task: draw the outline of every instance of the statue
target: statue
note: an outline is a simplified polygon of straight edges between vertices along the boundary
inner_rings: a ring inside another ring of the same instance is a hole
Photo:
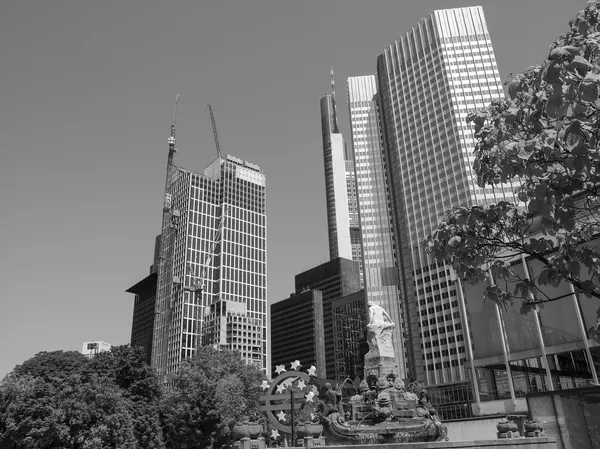
[[[324,401],[325,403],[323,413],[325,417],[331,414],[336,412],[341,413],[344,417],[344,411],[343,406],[341,400],[342,395],[340,392],[334,391],[332,386],[329,382],[324,385],[325,390],[324,395]]]
[[[436,409],[430,404],[430,397],[426,390],[422,390],[420,394],[417,404],[417,415],[428,418],[435,422],[440,422]]]
[[[367,327],[371,329],[375,327],[380,326],[383,328],[388,327],[394,327],[395,325],[388,313],[380,306],[371,301],[368,302],[369,310],[369,316],[370,320]]]
[[[392,339],[392,334],[395,324],[391,319],[388,313],[380,306],[369,300],[369,323],[367,326],[367,339],[369,347],[369,351],[365,356],[365,377],[369,371],[375,371],[378,375],[390,372],[396,375],[397,373],[398,362],[395,355]]]

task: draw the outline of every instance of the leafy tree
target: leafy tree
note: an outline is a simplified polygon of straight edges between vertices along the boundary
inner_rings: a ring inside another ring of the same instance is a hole
[[[541,286],[556,286],[561,282],[568,282],[579,292],[591,297],[600,298],[600,252],[593,241],[600,232],[600,90],[600,17],[597,3],[592,1],[570,21],[570,31],[562,35],[551,45],[548,57],[540,66],[532,67],[508,81],[508,99],[493,102],[484,110],[470,114],[467,121],[473,123],[477,142],[473,169],[479,186],[494,188],[511,181],[520,184],[517,191],[520,204],[501,202],[497,204],[454,208],[425,240],[429,252],[437,261],[450,263],[460,278],[476,284],[486,278],[488,266],[494,279],[516,281],[516,291],[505,291],[496,285],[487,288],[484,296],[506,307],[514,298],[523,299],[523,314],[537,304],[555,300],[544,295]],[[518,276],[510,267],[510,262],[521,255],[540,261],[543,267],[539,275],[531,280]]]
[[[131,402],[132,416],[136,440],[139,448],[149,449],[164,448],[162,433],[162,427],[160,421],[160,390],[157,376],[155,370],[146,364],[144,349],[140,347],[122,346],[113,346],[110,352],[101,352],[91,359],[86,371],[92,373],[96,373],[108,379],[121,389],[123,396]]]
[[[29,449],[62,448],[84,449],[101,447],[106,448],[132,449],[136,447],[132,420],[128,402],[123,400],[120,390],[113,384],[104,379],[95,377],[84,382],[80,375],[73,375],[47,382],[41,377],[9,375],[0,385],[0,448]]]
[[[0,447],[47,448],[55,447],[76,448],[98,447],[139,448],[159,449],[164,447],[160,417],[160,391],[155,371],[145,363],[143,350],[126,346],[117,346],[112,351],[100,353],[90,360],[76,352],[42,352],[18,366],[0,385]]]
[[[233,424],[246,416],[256,420],[259,416],[259,386],[264,378],[262,371],[253,365],[247,365],[241,358],[238,352],[224,350],[218,351],[210,347],[201,347],[193,358],[182,362],[178,371],[170,380],[171,388],[166,391],[162,401],[162,410],[165,440],[168,448],[218,447],[226,444]]]
[[[88,364],[89,359],[77,351],[64,351],[61,350],[49,352],[43,351],[14,368],[13,373],[18,376],[29,375],[35,377],[41,378],[46,381],[49,381],[56,378],[62,378],[74,374],[81,373]]]

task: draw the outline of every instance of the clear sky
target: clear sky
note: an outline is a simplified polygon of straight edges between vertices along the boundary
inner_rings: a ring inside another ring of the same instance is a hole
[[[544,60],[549,43],[568,29],[568,20],[587,3],[583,0],[303,0],[156,0],[3,0],[0,19],[0,379],[16,365],[42,350],[80,349],[84,340],[102,340],[115,344],[129,343],[134,296],[123,292],[145,276],[152,261],[154,236],[159,233],[168,137],[176,94],[181,93],[177,132],[177,164],[199,172],[216,157],[206,102],[213,105],[224,151],[260,165],[268,179],[268,294],[270,302],[283,299],[293,291],[294,275],[328,260],[319,99],[329,91],[329,69],[335,67],[341,131],[349,138],[345,96],[346,77],[374,73],[379,52],[434,9],[482,4],[502,77]]]

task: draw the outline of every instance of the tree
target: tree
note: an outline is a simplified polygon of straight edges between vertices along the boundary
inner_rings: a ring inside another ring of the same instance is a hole
[[[76,352],[42,352],[18,366],[0,385],[0,447],[37,448],[63,447],[69,448],[106,447],[159,449],[164,448],[160,418],[160,388],[154,370],[145,363],[143,350],[126,346],[116,346],[109,352],[100,353],[89,359]]]
[[[535,305],[559,299],[545,296],[539,286],[557,286],[561,281],[571,284],[577,293],[600,299],[600,255],[597,244],[592,241],[600,234],[600,19],[597,1],[592,1],[570,21],[570,31],[562,35],[551,45],[548,57],[541,66],[532,67],[508,81],[508,99],[493,102],[484,110],[469,114],[467,121],[473,123],[476,140],[474,169],[479,187],[495,188],[510,181],[520,183],[517,191],[520,204],[501,202],[497,204],[455,208],[449,211],[438,227],[424,240],[428,251],[436,261],[450,263],[459,277],[471,283],[481,282],[491,272],[493,278],[516,282],[515,291],[506,291],[496,285],[487,287],[485,296],[504,307],[516,299],[523,299],[522,313],[526,313]],[[523,255],[541,262],[544,269],[531,280],[518,276],[510,267],[510,261]]]
[[[164,395],[161,408],[163,419],[165,440],[168,448],[218,447],[226,444],[233,424],[245,417],[257,419],[259,415],[259,386],[264,378],[262,371],[255,366],[246,364],[241,358],[239,353],[226,350],[219,351],[209,347],[201,347],[193,358],[182,361],[177,373],[170,379],[171,387]]]
[[[161,393],[155,369],[146,364],[144,348],[138,347],[132,347],[128,345],[113,346],[110,352],[101,352],[91,359],[85,371],[100,375],[108,379],[120,389],[123,395],[130,403],[137,445],[138,449],[157,449],[164,448],[164,444],[160,419],[160,401]]]
[[[48,382],[41,377],[9,375],[0,385],[0,448],[18,448],[29,449],[62,448],[84,449],[101,447],[106,448],[133,449],[136,447],[132,420],[128,402],[123,400],[121,393],[117,387],[105,379],[95,377],[84,382],[80,375],[75,374]]]

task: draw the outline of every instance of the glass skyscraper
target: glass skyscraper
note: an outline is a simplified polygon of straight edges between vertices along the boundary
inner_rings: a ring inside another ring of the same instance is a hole
[[[202,174],[174,167],[166,194],[160,256],[163,260],[159,265],[152,356],[152,364],[162,376],[175,371],[182,359],[192,356],[198,344],[238,350],[246,361],[257,365],[266,370],[269,365],[267,346],[268,331],[267,304],[265,177],[258,166],[229,155],[225,158],[217,158]],[[204,290],[200,295],[195,292],[202,276],[204,279]]]
[[[412,347],[405,342],[410,338],[404,325],[404,315],[403,306],[407,302],[402,300],[398,266],[398,256],[393,222],[391,200],[388,186],[386,158],[383,149],[377,95],[376,79],[374,75],[347,78],[347,99],[351,128],[351,136],[357,181],[356,186],[359,208],[360,227],[363,250],[364,287],[367,300],[375,302],[386,309],[396,324],[394,339],[396,356],[400,363],[398,369],[401,377],[405,377],[408,370],[408,356],[404,353]]]
[[[362,284],[362,268],[361,239],[359,227],[355,176],[353,159],[349,153],[342,135],[339,130],[338,126],[335,96],[333,93],[323,97],[320,102],[326,191],[327,218],[330,260],[340,257],[353,260],[359,263]]]
[[[377,60],[378,94],[383,127],[385,153],[398,247],[401,282],[406,292],[409,333],[414,336],[410,360],[412,376],[429,384],[444,384],[467,379],[463,318],[457,296],[454,276],[449,267],[434,263],[424,251],[422,240],[438,223],[444,212],[454,206],[463,206],[514,199],[511,186],[480,189],[471,170],[475,141],[471,127],[465,121],[468,111],[485,107],[493,100],[504,96],[491,42],[482,8],[477,6],[435,11],[384,50]]]

